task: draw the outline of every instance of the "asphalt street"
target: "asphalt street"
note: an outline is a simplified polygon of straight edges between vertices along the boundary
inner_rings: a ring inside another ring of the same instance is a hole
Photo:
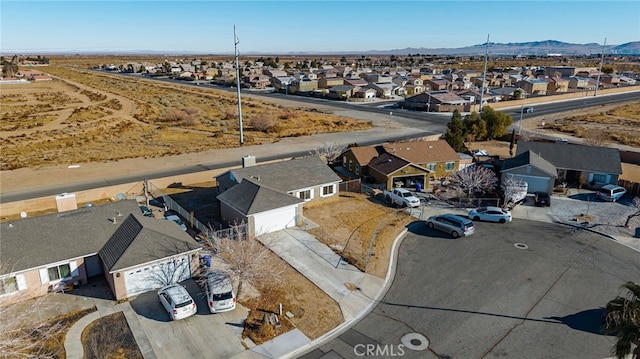
[[[339,337],[307,354],[301,358],[356,358],[360,357],[451,358],[602,358],[610,357],[614,338],[599,334],[604,305],[621,292],[619,288],[624,282],[640,278],[640,263],[638,253],[599,235],[558,224],[516,219],[511,224],[476,223],[476,233],[467,238],[452,239],[443,233],[431,230],[419,221],[412,225],[400,248],[397,273],[390,290],[371,313]]]

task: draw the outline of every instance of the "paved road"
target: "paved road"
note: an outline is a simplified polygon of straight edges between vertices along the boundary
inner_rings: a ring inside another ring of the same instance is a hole
[[[336,339],[307,354],[301,358],[356,358],[369,348],[375,349],[367,357],[392,357],[401,350],[404,358],[603,358],[609,356],[613,338],[600,335],[598,331],[605,303],[616,296],[622,283],[640,277],[640,263],[638,253],[601,236],[556,224],[517,219],[511,224],[476,223],[477,231],[471,238],[454,240],[421,224],[414,225],[400,247],[397,274],[388,293],[371,313]],[[408,344],[416,346],[427,343],[418,341],[421,334],[430,342],[429,349],[416,351],[400,346],[401,338],[410,333],[417,333]],[[514,243],[524,243],[529,249],[517,249]]]

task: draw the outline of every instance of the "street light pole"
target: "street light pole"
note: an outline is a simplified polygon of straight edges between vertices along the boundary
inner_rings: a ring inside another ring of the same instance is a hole
[[[239,141],[242,146],[244,141],[243,138],[243,128],[242,115],[241,105],[240,82],[240,73],[239,62],[238,58],[239,56],[237,48],[239,41],[236,35],[235,26],[234,24],[234,48],[235,58],[237,90],[238,112],[239,132],[240,139]]]
[[[521,130],[523,118],[524,106],[524,101],[521,105],[520,118],[519,122],[518,135],[522,134],[521,133]]]
[[[604,54],[606,45],[606,39],[605,37],[602,50],[601,59],[599,67],[599,70],[597,75],[596,86],[594,93],[594,97],[597,96],[598,88],[599,90],[600,77],[601,75],[604,58]]]

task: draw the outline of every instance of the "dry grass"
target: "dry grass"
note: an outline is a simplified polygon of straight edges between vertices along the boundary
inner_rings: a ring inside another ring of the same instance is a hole
[[[118,312],[113,314],[99,318],[88,325],[84,330],[82,334],[82,341],[85,351],[84,359],[139,359],[143,358],[142,354],[129,327],[123,312]]]
[[[314,339],[329,331],[344,321],[338,304],[318,287],[280,258],[275,254],[269,251],[269,260],[284,271],[278,284],[258,288],[259,297],[240,301],[242,305],[250,309],[250,313],[245,323],[243,337],[249,337],[255,344],[261,344],[273,338],[294,328],[301,330],[307,337]],[[278,313],[278,303],[283,304],[283,313],[289,312],[294,313],[295,317],[289,319],[284,315],[279,317],[281,325],[279,329],[270,324],[263,321],[264,313]]]
[[[321,225],[319,228],[308,230],[317,238],[345,257],[352,264],[365,271],[365,261],[371,241],[375,238],[369,261],[366,268],[367,273],[383,278],[386,274],[390,256],[391,245],[396,238],[414,218],[404,212],[386,206],[364,194],[346,193],[340,195],[339,200],[315,205],[311,205],[305,208],[304,216]]]
[[[26,167],[32,168],[47,165],[105,161],[129,158],[145,158],[199,152],[215,149],[239,146],[239,128],[237,118],[237,103],[234,96],[217,90],[161,83],[156,81],[60,66],[49,66],[45,71],[63,79],[49,82],[3,86],[0,102],[0,144],[4,150],[0,169],[8,170]],[[243,97],[244,143],[250,145],[275,142],[282,138],[324,133],[363,130],[371,127],[372,123],[320,112],[311,108],[292,108]]]
[[[640,103],[635,102],[623,105],[609,106],[602,107],[599,111],[591,109],[583,113],[552,119],[545,124],[544,129],[559,132],[565,133],[588,140],[597,132],[603,136],[605,141],[636,147],[640,147]]]

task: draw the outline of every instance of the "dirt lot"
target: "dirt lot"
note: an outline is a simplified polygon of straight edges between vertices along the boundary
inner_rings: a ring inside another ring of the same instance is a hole
[[[101,72],[50,66],[44,70],[57,77],[54,81],[3,85],[0,97],[0,143],[3,149],[3,157],[0,161],[0,169],[5,170],[50,165],[109,161],[128,158],[150,158],[239,146],[239,132],[236,97],[217,90],[161,83],[153,80],[120,76]],[[251,145],[274,142],[281,138],[323,133],[355,131],[371,128],[371,122],[333,115],[312,108],[284,106],[250,98],[243,98],[244,145]]]

